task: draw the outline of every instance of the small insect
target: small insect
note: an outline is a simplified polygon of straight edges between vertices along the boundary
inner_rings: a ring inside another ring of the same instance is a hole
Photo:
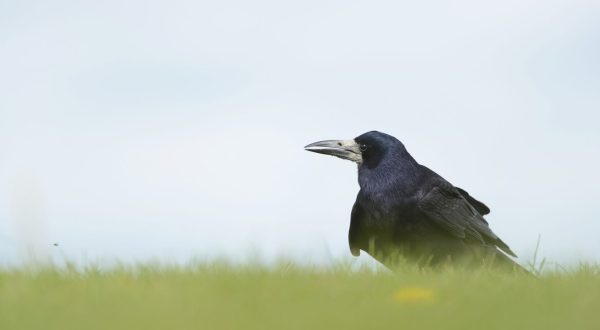
[[[58,243],[54,243],[53,246],[57,247],[60,245]]]

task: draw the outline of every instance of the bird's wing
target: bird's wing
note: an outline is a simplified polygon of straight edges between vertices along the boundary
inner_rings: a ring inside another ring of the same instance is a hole
[[[433,222],[452,235],[465,241],[483,244],[493,244],[511,256],[516,256],[504,242],[492,232],[487,223],[482,216],[464,197],[458,190],[451,186],[435,186],[428,192],[424,196],[418,203],[418,208]]]
[[[349,232],[348,236],[350,249],[353,256],[360,256],[360,244],[361,240],[360,233],[361,233],[360,228],[360,220],[362,216],[362,210],[358,202],[355,202],[352,209],[350,225]]]
[[[458,187],[455,187],[464,198],[482,215],[486,215],[490,213],[490,209],[482,202],[481,202],[473,197],[466,191],[465,190]]]

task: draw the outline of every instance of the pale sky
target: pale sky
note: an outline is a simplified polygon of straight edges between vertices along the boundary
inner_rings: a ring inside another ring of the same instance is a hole
[[[529,260],[541,234],[540,255],[556,262],[600,261],[600,1],[527,1],[340,1],[274,1],[0,1],[0,264],[19,263],[31,251],[43,258],[67,258],[76,262],[170,260],[224,256],[238,261],[258,254],[268,259],[283,256],[302,262],[325,262],[350,257],[347,240],[350,211],[358,189],[355,164],[303,151],[303,146],[316,140],[353,138],[371,129],[397,136],[416,159],[486,203],[493,211],[488,217],[491,227],[525,261]]]

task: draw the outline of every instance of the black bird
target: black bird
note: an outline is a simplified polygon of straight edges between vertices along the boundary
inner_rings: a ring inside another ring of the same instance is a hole
[[[358,179],[360,190],[352,209],[349,233],[349,244],[352,255],[359,256],[361,249],[388,266],[394,266],[396,261],[402,258],[424,265],[439,265],[448,262],[464,265],[488,264],[505,265],[515,268],[520,268],[508,255],[516,257],[515,253],[492,231],[483,216],[490,212],[489,208],[462,189],[454,186],[432,170],[418,163],[407,151],[404,145],[395,137],[372,130],[352,140],[330,140],[313,143],[306,146],[306,150],[350,160],[358,164]]]

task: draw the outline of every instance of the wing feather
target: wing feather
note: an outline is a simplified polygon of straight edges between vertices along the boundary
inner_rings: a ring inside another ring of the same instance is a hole
[[[429,219],[450,234],[467,242],[482,244],[491,244],[496,246],[506,253],[512,256],[516,256],[512,250],[497,236],[492,231],[483,217],[474,206],[470,204],[458,190],[451,186],[447,187],[435,186],[419,201],[418,207]]]
[[[482,202],[481,202],[473,197],[466,191],[465,190],[458,187],[455,187],[464,198],[482,215],[486,215],[490,213],[490,209]]]

